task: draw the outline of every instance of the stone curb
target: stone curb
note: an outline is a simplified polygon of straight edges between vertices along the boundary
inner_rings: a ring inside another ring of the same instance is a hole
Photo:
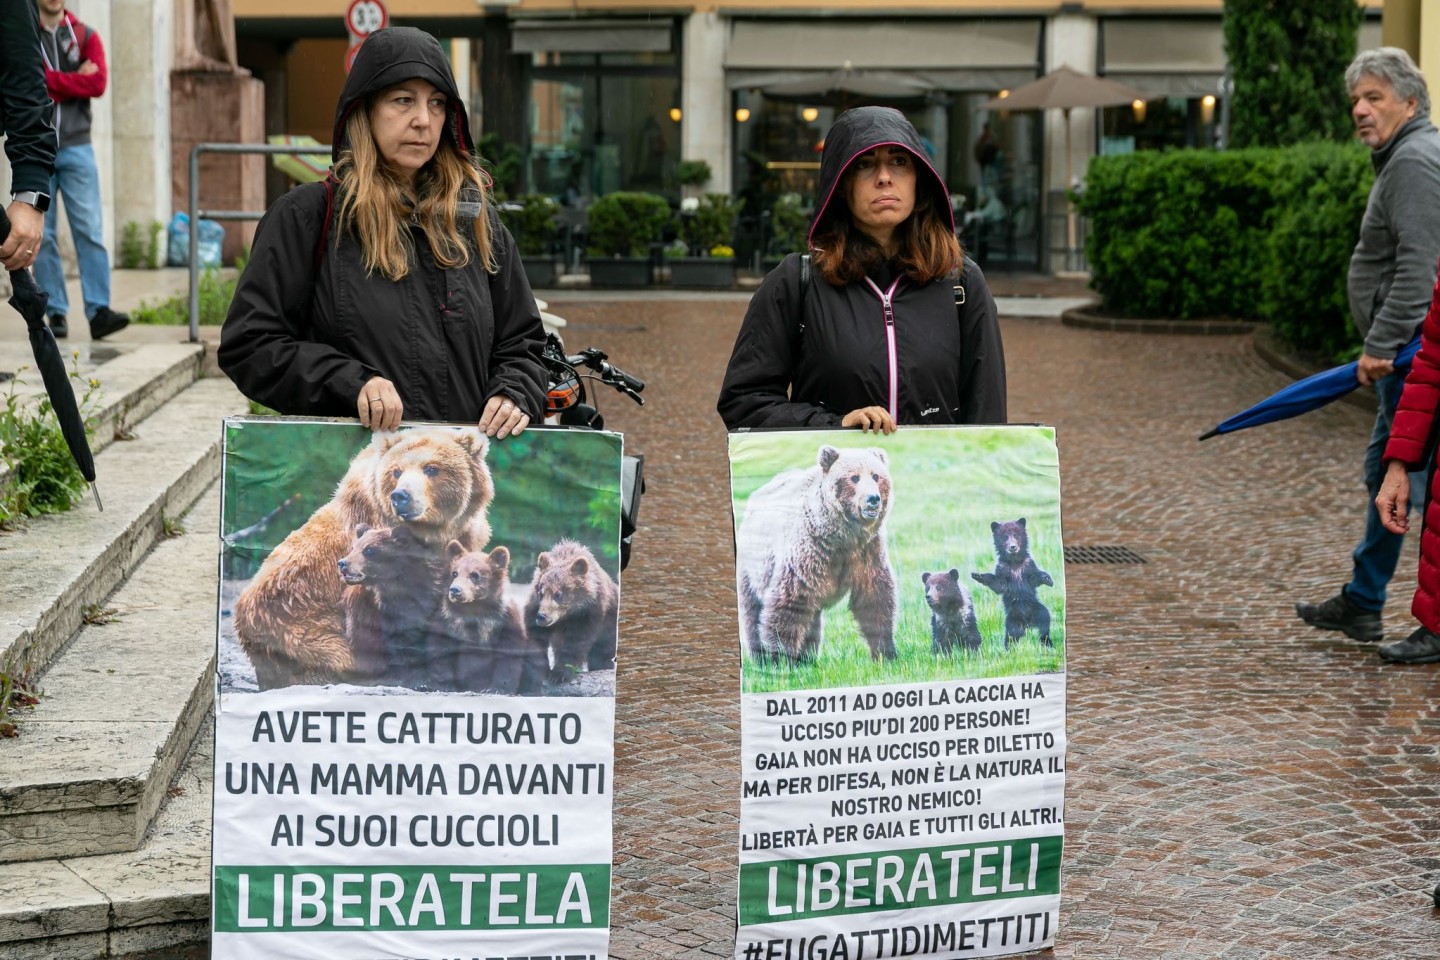
[[[1061,322],[1066,325],[1084,329],[1153,334],[1222,335],[1233,335],[1253,332],[1260,325],[1252,322],[1227,320],[1191,320],[1118,318],[1102,316],[1083,306],[1064,311],[1061,315]]]
[[[0,765],[8,771],[0,795],[0,860],[15,861],[87,856],[137,850],[164,797],[164,791],[213,700],[216,570],[220,501],[219,484],[214,484],[188,516],[189,533],[159,543],[120,590],[106,601],[114,620],[84,627],[44,677],[45,699],[23,719],[22,736],[0,743]]]
[[[107,507],[100,513],[88,502],[69,513],[40,518],[3,536],[0,562],[0,662],[40,671],[80,627],[87,607],[102,602],[139,563],[162,533],[165,520],[183,514],[218,475],[221,418],[245,410],[244,400],[228,381],[204,380],[180,394],[146,422],[144,432],[133,441],[113,445],[96,458],[100,490]]]

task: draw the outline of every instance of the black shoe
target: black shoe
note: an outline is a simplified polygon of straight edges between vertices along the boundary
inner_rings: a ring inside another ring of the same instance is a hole
[[[1294,608],[1302,620],[1316,628],[1339,631],[1352,638],[1364,642],[1379,642],[1384,636],[1380,612],[1361,609],[1354,605],[1343,591],[1319,604],[1297,603]]]
[[[92,340],[99,340],[123,329],[131,323],[128,314],[113,311],[108,307],[101,307],[90,320],[90,332]]]
[[[65,339],[68,335],[68,328],[67,319],[65,314],[57,314],[49,316],[48,320],[49,326],[53,334],[56,339]]]
[[[1381,646],[1378,651],[1381,658],[1389,662],[1413,664],[1440,663],[1440,637],[1422,626],[1418,628],[1406,639]]]

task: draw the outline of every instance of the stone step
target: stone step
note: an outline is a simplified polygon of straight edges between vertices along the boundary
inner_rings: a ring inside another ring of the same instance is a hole
[[[141,849],[125,853],[0,865],[0,956],[10,960],[97,960],[101,958],[187,960],[208,955],[210,888],[210,840],[213,764],[213,721],[208,712],[192,750],[168,788],[168,797]]]
[[[215,482],[181,523],[186,532],[162,541],[58,658],[42,678],[44,696],[37,707],[22,716],[20,735],[0,743],[0,863],[132,851],[139,847],[169,783],[213,701],[220,484]]]
[[[82,411],[90,415],[92,422],[90,445],[95,454],[113,442],[117,436],[125,436],[147,417],[205,373],[206,347],[201,343],[176,342],[127,345],[121,350],[89,343],[76,348],[78,357],[74,364],[83,378],[93,377],[100,383],[90,405]],[[33,406],[44,394],[38,374],[32,369],[21,375],[24,382],[15,388],[24,405]],[[20,366],[15,356],[0,356],[0,366]],[[87,388],[84,383],[71,380],[78,399],[82,399]],[[7,481],[8,468],[0,463],[0,485]],[[23,358],[25,364],[34,364],[28,355]],[[67,369],[73,365],[67,353]]]
[[[97,469],[105,510],[99,512],[89,500],[67,513],[35,519],[17,530],[0,534],[0,665],[13,674],[38,673],[80,627],[87,612],[95,610],[144,557],[169,521],[183,514],[218,476],[222,418],[246,411],[246,401],[228,380],[205,379],[182,391],[133,431],[134,439],[113,444],[97,456]]]

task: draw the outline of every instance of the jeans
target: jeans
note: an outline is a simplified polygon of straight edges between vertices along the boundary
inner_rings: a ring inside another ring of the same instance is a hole
[[[77,256],[86,318],[91,320],[98,310],[110,306],[110,271],[108,255],[104,246],[99,177],[92,145],[84,144],[58,149],[51,186],[52,202],[45,216],[44,238],[34,264],[34,274],[40,288],[50,296],[47,312],[50,316],[67,314],[69,310],[64,271],[57,240],[58,202],[62,196]]]
[[[1403,385],[1403,373],[1393,373],[1376,381],[1377,417],[1365,458],[1364,477],[1369,495],[1366,506],[1366,523],[1363,537],[1353,554],[1352,578],[1344,590],[1348,598],[1360,609],[1379,611],[1386,602],[1386,588],[1395,571],[1403,545],[1404,535],[1391,533],[1383,527],[1374,502],[1384,477],[1383,457]],[[1423,518],[1427,473],[1423,470],[1410,473],[1410,516]]]

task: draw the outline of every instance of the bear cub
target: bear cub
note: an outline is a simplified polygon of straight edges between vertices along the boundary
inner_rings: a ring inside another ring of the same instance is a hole
[[[980,649],[982,641],[972,600],[961,580],[958,568],[952,568],[946,573],[923,572],[921,578],[926,590],[926,601],[932,612],[932,653],[937,656],[950,655],[959,647],[967,651],[976,651]]]
[[[414,687],[430,683],[430,622],[440,606],[442,572],[433,548],[404,525],[393,527],[357,524],[351,551],[338,560],[339,575],[346,587],[341,599],[345,635],[354,653],[356,679],[363,682],[395,684]]]
[[[972,572],[971,577],[1001,596],[1005,612],[1005,645],[1008,650],[1011,641],[1023,638],[1028,629],[1035,628],[1044,646],[1053,646],[1050,636],[1051,614],[1037,595],[1038,586],[1054,586],[1051,576],[1037,566],[1030,554],[1025,517],[1012,521],[991,523],[997,562],[993,573]]]
[[[618,590],[614,580],[601,567],[590,550],[576,541],[562,540],[537,557],[530,595],[525,608],[524,622],[531,635],[549,650],[553,666],[549,679],[556,684],[566,683],[583,670],[599,670],[613,667],[617,644]]]
[[[456,539],[447,544],[450,577],[437,627],[447,637],[447,650],[435,659],[434,668],[440,689],[498,692],[504,694],[529,694],[541,690],[548,667],[545,648],[528,638],[518,605],[507,596],[510,553],[503,545],[489,552],[469,551]]]

